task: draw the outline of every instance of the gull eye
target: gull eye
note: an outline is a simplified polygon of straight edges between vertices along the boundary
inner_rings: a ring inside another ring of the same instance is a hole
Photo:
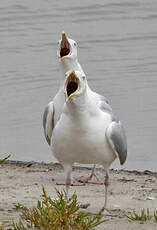
[[[74,46],[77,46],[76,42],[74,42]]]

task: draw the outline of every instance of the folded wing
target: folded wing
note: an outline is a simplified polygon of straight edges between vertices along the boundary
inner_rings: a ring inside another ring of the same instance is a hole
[[[49,145],[51,144],[51,138],[54,126],[54,107],[53,102],[54,101],[50,102],[47,106],[44,111],[43,118],[43,125],[45,137]]]
[[[120,121],[112,121],[108,127],[106,131],[106,136],[109,143],[112,149],[119,158],[121,164],[122,164],[126,161],[127,155],[127,142],[125,132],[123,127]]]

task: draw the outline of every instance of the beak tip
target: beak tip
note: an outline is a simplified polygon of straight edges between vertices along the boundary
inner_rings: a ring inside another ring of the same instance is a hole
[[[67,40],[67,35],[63,30],[62,32],[62,41],[63,39]]]

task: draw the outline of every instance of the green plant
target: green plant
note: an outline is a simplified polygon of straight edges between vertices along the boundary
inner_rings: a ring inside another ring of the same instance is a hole
[[[0,230],[4,230],[4,225],[0,220]]]
[[[2,164],[12,155],[8,155],[8,156],[2,159],[0,159],[0,164]]]
[[[17,211],[25,208],[25,206],[19,203],[13,205],[15,206],[12,208],[14,211]]]
[[[154,213],[154,219],[157,223],[157,210],[155,210]]]
[[[38,200],[37,207],[30,208],[24,207],[20,210],[21,212],[21,217],[18,223],[13,223],[14,230],[18,230],[32,228],[34,227],[39,229],[52,230],[86,230],[91,229],[97,226],[106,220],[102,219],[102,214],[100,213],[96,215],[95,216],[89,213],[80,211],[79,210],[81,207],[80,203],[78,202],[76,193],[74,193],[69,199],[65,191],[61,192],[60,193],[57,189],[56,191],[58,198],[54,200],[51,199],[47,194],[43,186],[42,202]]]
[[[148,208],[146,212],[145,210],[146,209],[142,209],[139,214],[134,211],[132,211],[134,212],[128,215],[127,213],[126,216],[130,221],[145,221],[153,219],[152,218],[152,214],[151,216],[150,211]]]

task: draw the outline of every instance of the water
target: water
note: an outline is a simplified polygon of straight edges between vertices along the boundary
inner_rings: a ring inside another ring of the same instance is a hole
[[[142,170],[146,169],[153,170],[157,169],[156,135],[157,131],[157,52],[156,44],[157,40],[157,0],[146,1],[128,0],[124,1],[118,0],[79,1],[37,0],[32,1],[30,0],[2,0],[0,3],[0,100],[1,110],[0,129],[0,151],[1,157],[11,152],[13,160],[30,160],[50,162],[52,158],[50,150],[43,136],[42,123],[42,115],[45,105],[51,100],[58,90],[59,82],[59,68],[56,56],[57,42],[61,35],[62,30],[66,31],[69,35],[79,43],[79,60],[83,68],[87,75],[89,83],[92,89],[99,92],[108,98],[113,108],[125,125],[127,134],[129,155],[128,160],[124,167],[128,169],[137,169]]]

